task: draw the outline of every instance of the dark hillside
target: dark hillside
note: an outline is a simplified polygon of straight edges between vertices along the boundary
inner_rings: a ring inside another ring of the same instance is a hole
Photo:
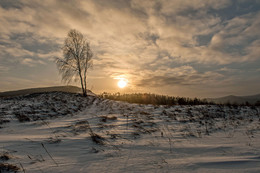
[[[0,92],[0,97],[10,97],[24,95],[36,93],[51,92],[59,91],[62,92],[76,93],[80,93],[81,92],[81,88],[74,86],[53,86],[55,87],[50,87],[34,88],[18,90],[14,91]]]

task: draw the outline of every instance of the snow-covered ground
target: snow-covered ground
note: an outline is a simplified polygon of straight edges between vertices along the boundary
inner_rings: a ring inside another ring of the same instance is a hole
[[[260,107],[252,107],[202,106],[160,106],[132,104],[102,99],[95,96],[83,97],[78,94],[55,92],[8,98],[0,98],[0,172],[6,172],[17,169],[21,172],[136,172],[260,172]]]

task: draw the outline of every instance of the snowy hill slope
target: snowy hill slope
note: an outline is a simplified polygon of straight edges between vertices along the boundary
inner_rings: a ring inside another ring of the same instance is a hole
[[[11,172],[16,169],[22,172],[259,172],[260,168],[260,107],[254,107],[198,106],[159,106],[131,104],[102,99],[95,96],[83,97],[79,94],[52,92],[9,98],[0,98],[0,171],[5,172]]]
[[[0,97],[12,97],[17,96],[30,94],[37,93],[55,92],[63,92],[76,93],[80,93],[82,92],[81,88],[74,86],[56,86],[52,87],[48,87],[36,88],[25,89],[13,91],[0,92]],[[88,94],[91,95],[95,95],[90,91],[88,89]]]

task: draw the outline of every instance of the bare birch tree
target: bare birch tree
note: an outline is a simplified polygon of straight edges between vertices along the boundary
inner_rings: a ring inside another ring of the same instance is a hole
[[[76,81],[80,81],[81,86],[82,90],[83,96],[87,96],[87,74],[88,70],[92,67],[93,63],[92,62],[93,53],[90,47],[90,43],[88,41],[83,35],[83,34],[78,31],[74,29],[73,29],[69,31],[64,43],[64,46],[62,47],[63,53],[63,57],[61,58],[57,58],[56,61],[57,66],[59,71],[62,76],[62,80],[67,81],[65,82],[69,83],[73,80]]]

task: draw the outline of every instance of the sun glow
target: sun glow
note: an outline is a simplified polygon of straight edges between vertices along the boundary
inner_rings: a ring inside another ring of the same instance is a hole
[[[127,83],[126,81],[122,80],[120,80],[120,82],[119,80],[117,84],[119,88],[123,88],[126,87]]]

